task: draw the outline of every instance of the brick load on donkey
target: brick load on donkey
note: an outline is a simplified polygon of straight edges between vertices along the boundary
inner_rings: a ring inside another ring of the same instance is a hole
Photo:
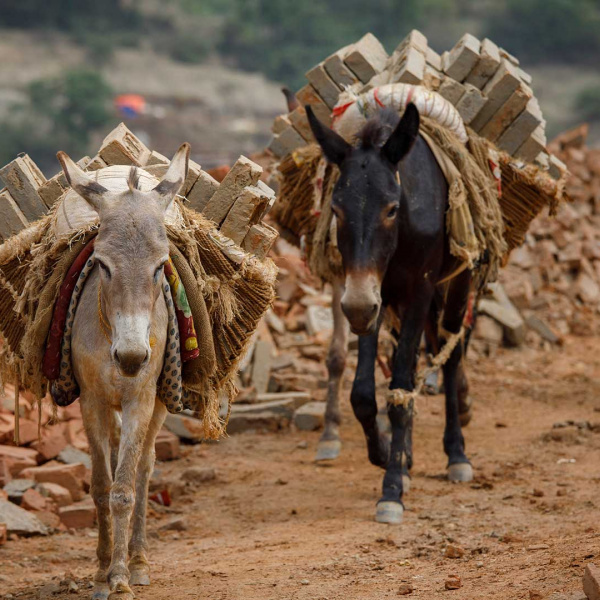
[[[214,223],[175,198],[165,213],[170,258],[164,264],[164,295],[169,313],[168,350],[172,352],[159,383],[158,394],[170,411],[175,412],[188,408],[202,419],[206,437],[220,437],[226,425],[221,408],[222,397],[232,398],[236,392],[233,380],[238,362],[259,320],[273,299],[276,270],[270,259],[258,257],[239,247],[217,230]],[[63,193],[47,215],[0,246],[0,299],[5,310],[0,315],[0,331],[5,341],[0,354],[0,369],[3,381],[19,383],[19,388],[28,390],[41,400],[49,389],[58,405],[68,404],[78,397],[80,387],[71,370],[71,332],[79,297],[83,292],[84,284],[95,264],[94,242],[99,231],[98,216],[78,194],[71,190]],[[94,171],[94,179],[115,192],[125,192],[129,175],[133,174],[141,191],[148,192],[158,184],[158,179],[143,169],[122,165],[115,165]],[[101,323],[106,346],[110,347],[111,331],[101,295],[97,295],[94,319]]]

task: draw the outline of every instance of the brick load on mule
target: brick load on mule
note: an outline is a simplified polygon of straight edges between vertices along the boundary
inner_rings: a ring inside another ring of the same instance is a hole
[[[255,328],[274,297],[275,266],[265,257],[277,233],[261,220],[273,204],[274,192],[259,180],[262,168],[241,156],[221,185],[190,159],[187,177],[165,215],[171,257],[167,279],[177,327],[170,344],[181,341],[180,372],[183,387],[172,397],[164,384],[158,392],[173,413],[188,408],[203,420],[206,437],[219,437],[227,424],[220,408],[224,395],[231,400],[236,392],[233,381],[239,361]],[[2,306],[0,329],[3,339],[1,365],[3,382],[18,383],[18,389],[31,391],[40,400],[51,390],[54,399],[63,405],[77,398],[80,389],[72,372],[60,365],[69,364],[69,333],[76,307],[68,278],[80,278],[85,261],[74,271],[78,261],[93,244],[99,225],[97,212],[69,186],[63,171],[48,181],[26,154],[0,170],[7,187],[0,192],[0,219],[4,241],[0,248],[0,299]],[[150,192],[169,169],[169,159],[147,149],[123,124],[108,135],[95,159],[83,158],[78,164],[100,184],[115,192],[126,192],[131,168],[135,167],[136,186],[142,192]],[[185,333],[186,323],[195,329],[195,336]],[[110,325],[105,324],[106,337],[110,341]],[[107,323],[102,310],[97,317]]]
[[[424,36],[414,30],[390,57],[371,33],[333,55],[307,73],[309,84],[296,94],[301,105],[275,120],[270,150],[279,158],[280,190],[274,213],[284,235],[303,248],[312,271],[333,284],[334,333],[328,358],[329,386],[325,428],[316,459],[334,459],[340,452],[338,395],[347,347],[347,323],[360,335],[359,360],[351,396],[352,408],[364,428],[370,461],[386,470],[376,520],[399,523],[403,512],[402,500],[412,464],[412,424],[414,404],[428,372],[443,369],[446,400],[444,449],[448,457],[448,478],[458,482],[472,479],[472,468],[466,454],[460,423],[469,419],[468,386],[462,363],[473,318],[469,303],[497,274],[512,249],[521,244],[531,221],[546,205],[553,214],[564,197],[566,168],[546,151],[543,118],[529,85],[531,81],[516,59],[487,40],[480,42],[468,34],[443,58],[430,49]],[[387,402],[392,431],[391,443],[378,427],[374,374],[378,334],[385,312],[394,318],[397,341]],[[417,351],[424,332],[434,357],[430,370],[417,372]]]

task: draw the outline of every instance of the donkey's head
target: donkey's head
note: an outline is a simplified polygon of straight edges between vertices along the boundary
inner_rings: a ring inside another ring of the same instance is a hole
[[[326,158],[340,168],[340,177],[333,191],[332,207],[337,223],[337,235],[345,276],[345,290],[342,300],[342,308],[354,332],[363,335],[374,331],[381,306],[381,284],[389,262],[396,249],[398,238],[398,219],[401,196],[401,188],[398,172],[398,164],[410,151],[417,137],[419,128],[419,112],[411,102],[400,120],[394,111],[384,110],[368,121],[358,136],[358,146],[353,146],[332,130],[323,125],[315,116],[310,107],[306,109],[312,131]]]
[[[135,378],[147,363],[151,354],[150,332],[153,309],[162,289],[163,267],[169,256],[169,246],[165,224],[165,213],[187,177],[190,146],[186,143],[179,148],[162,180],[149,192],[139,191],[136,168],[131,168],[127,192],[109,191],[83,171],[63,152],[57,153],[70,187],[89,203],[99,216],[100,225],[95,244],[95,256],[100,268],[100,286],[98,292],[99,319],[107,321],[110,328],[111,354],[122,375]]]

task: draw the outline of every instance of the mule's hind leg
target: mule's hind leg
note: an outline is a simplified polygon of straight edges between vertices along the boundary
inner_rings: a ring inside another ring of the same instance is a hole
[[[129,545],[129,555],[130,585],[150,585],[149,566],[147,556],[148,548],[146,538],[146,524],[147,502],[149,482],[155,464],[155,442],[156,436],[164,421],[166,414],[166,408],[162,402],[156,400],[154,411],[149,425],[137,470],[136,481],[135,504],[133,515],[132,534]]]
[[[80,401],[84,425],[89,442],[92,465],[92,472],[90,492],[96,507],[98,524],[98,539],[97,548],[98,568],[94,577],[93,600],[107,600],[109,592],[107,577],[112,555],[113,545],[112,527],[110,511],[110,493],[112,482],[112,474],[110,468],[110,432],[113,428],[116,416],[113,411],[98,406],[96,399],[87,398],[83,395]]]
[[[445,385],[446,423],[444,434],[444,449],[448,457],[448,478],[452,481],[471,481],[473,477],[473,471],[470,463],[465,453],[465,442],[462,434],[459,410],[459,371],[463,354],[463,344],[461,340],[456,346],[443,368]],[[471,282],[471,275],[469,271],[465,271],[450,283],[443,315],[441,336],[447,339],[450,335],[458,333],[463,325],[465,313],[467,309],[469,293]]]
[[[337,281],[333,285],[333,293],[332,306],[334,329],[327,357],[328,383],[324,430],[319,441],[315,461],[333,460],[338,457],[341,449],[341,442],[339,434],[339,426],[341,421],[339,404],[340,388],[346,361],[349,327],[341,309],[341,298],[343,294],[343,285]]]
[[[109,569],[108,578],[110,591],[109,600],[132,600],[134,596],[129,585],[130,574],[127,565],[129,527],[135,499],[136,471],[154,408],[155,398],[147,395],[128,398],[123,402],[122,417],[122,430],[119,451],[119,458],[114,480],[110,493],[110,505],[113,525],[114,539],[114,545],[111,564]]]
[[[473,291],[469,297],[467,312],[463,322],[465,327],[465,338],[463,356],[458,368],[458,394],[459,414],[461,426],[464,427],[470,423],[473,413],[472,407],[473,401],[469,394],[469,386],[464,364],[467,354],[470,338],[476,323],[477,313],[476,307],[477,303],[477,297]]]

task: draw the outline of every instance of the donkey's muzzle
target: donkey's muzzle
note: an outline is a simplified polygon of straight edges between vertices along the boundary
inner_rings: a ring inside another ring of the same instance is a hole
[[[113,357],[119,370],[124,377],[136,377],[149,360],[149,352],[142,348],[141,349],[123,350],[119,351],[118,349],[114,349]]]
[[[350,274],[346,277],[344,294],[341,303],[342,310],[349,322],[352,332],[358,335],[369,335],[374,333],[376,327],[381,304],[380,284],[376,274],[369,272]]]

